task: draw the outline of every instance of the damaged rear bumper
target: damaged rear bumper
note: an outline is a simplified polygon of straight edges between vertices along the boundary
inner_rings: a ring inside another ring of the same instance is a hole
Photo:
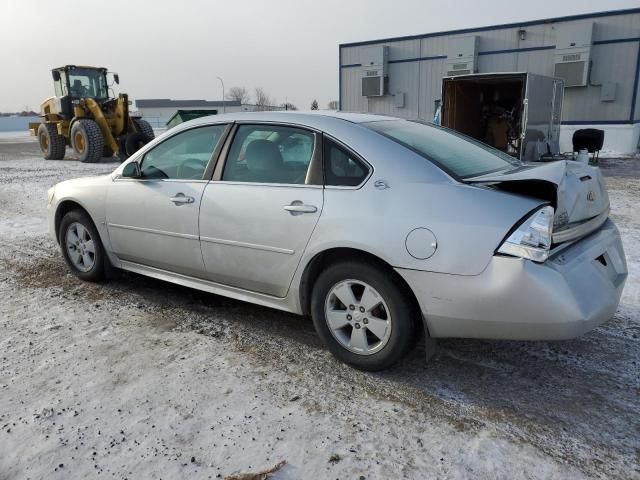
[[[420,304],[430,336],[522,340],[554,340],[574,338],[598,326],[612,318],[617,308],[627,275],[626,261],[618,229],[608,219],[599,230],[567,247],[552,252],[548,260],[542,264],[514,257],[495,256],[482,274],[474,276],[460,276],[404,269],[397,269],[413,290]]]

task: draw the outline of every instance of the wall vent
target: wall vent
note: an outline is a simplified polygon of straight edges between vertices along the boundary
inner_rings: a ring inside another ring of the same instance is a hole
[[[588,76],[591,53],[593,29],[593,22],[587,22],[583,23],[559,25],[557,32],[554,75],[565,80],[565,87],[573,87],[586,86],[588,81]]]
[[[374,46],[363,50],[361,86],[362,84],[362,96],[371,97],[384,96],[388,90],[388,66],[389,46]]]
[[[453,38],[448,41],[447,52],[446,70],[448,76],[468,74],[477,72],[478,40],[478,36],[468,36],[464,37]]]

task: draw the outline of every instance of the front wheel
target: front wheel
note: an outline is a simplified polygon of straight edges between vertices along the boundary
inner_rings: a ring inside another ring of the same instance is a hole
[[[65,260],[72,273],[83,280],[96,282],[105,278],[105,263],[106,255],[98,233],[90,217],[85,213],[79,210],[74,210],[66,213],[60,224],[58,235],[59,243]]]
[[[406,355],[413,345],[415,340],[417,313],[411,298],[395,280],[393,275],[371,265],[359,262],[343,262],[331,266],[319,275],[312,292],[311,311],[315,328],[335,357],[361,370],[376,371],[390,367]]]
[[[73,123],[70,134],[72,147],[81,162],[88,163],[97,163],[102,157],[104,146],[104,141],[102,133],[99,126],[94,120],[88,119],[79,119]]]

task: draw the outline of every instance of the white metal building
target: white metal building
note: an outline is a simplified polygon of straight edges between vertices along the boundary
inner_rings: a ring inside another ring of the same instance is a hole
[[[564,78],[565,86],[560,143],[561,151],[570,151],[572,133],[579,128],[600,128],[606,130],[604,150],[626,153],[637,152],[640,132],[640,8],[501,25],[342,44],[339,48],[339,82],[340,108],[347,111],[370,112],[431,121],[441,98],[442,77],[467,73],[514,72],[528,72]]]
[[[164,128],[168,120],[179,110],[211,110],[212,114],[221,114],[224,112],[230,113],[234,112],[264,110],[283,110],[283,107],[269,106],[258,107],[252,104],[242,104],[238,101],[229,100],[223,101],[191,100],[151,99],[137,99],[135,103],[139,113],[155,128]]]

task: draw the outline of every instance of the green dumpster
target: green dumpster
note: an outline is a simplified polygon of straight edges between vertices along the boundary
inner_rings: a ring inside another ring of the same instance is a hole
[[[219,112],[216,110],[177,110],[175,114],[168,120],[166,124],[167,128],[171,128],[183,122],[206,116],[215,115]]]

